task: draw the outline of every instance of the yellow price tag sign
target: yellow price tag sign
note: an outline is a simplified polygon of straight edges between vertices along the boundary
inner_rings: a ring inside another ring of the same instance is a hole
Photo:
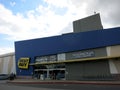
[[[30,58],[20,58],[18,62],[18,67],[22,69],[28,69]]]

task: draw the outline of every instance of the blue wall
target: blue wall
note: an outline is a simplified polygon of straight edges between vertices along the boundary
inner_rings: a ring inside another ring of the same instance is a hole
[[[95,48],[109,46],[113,45],[120,44],[120,27],[118,28],[114,28],[102,30],[91,31],[87,32],[76,33],[66,34],[58,36],[49,37],[36,39],[21,41],[19,41],[15,42],[15,48],[16,60],[17,62],[19,58],[24,57],[30,57],[31,59],[31,63],[34,63],[34,57],[37,56],[47,55],[60,53],[73,51],[80,50]],[[21,74],[22,75],[30,75],[32,71],[31,70],[33,70],[31,66],[29,69],[29,70],[23,70]],[[20,75],[19,70],[17,67],[17,74]]]

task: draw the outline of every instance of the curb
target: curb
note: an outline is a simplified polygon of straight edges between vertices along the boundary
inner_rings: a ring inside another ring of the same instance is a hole
[[[120,82],[107,82],[105,81],[106,82],[101,82],[95,81],[97,82],[93,81],[82,81],[84,82],[80,81],[7,81],[7,83],[16,84],[85,84],[98,85],[120,85]]]

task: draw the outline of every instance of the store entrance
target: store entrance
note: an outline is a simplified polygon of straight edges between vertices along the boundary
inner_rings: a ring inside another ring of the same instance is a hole
[[[33,74],[34,78],[44,80],[49,80],[47,79],[54,80],[65,80],[65,64],[54,64],[50,65],[36,65],[34,69],[34,76]]]

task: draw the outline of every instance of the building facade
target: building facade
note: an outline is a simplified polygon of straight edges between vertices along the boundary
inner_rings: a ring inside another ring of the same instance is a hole
[[[55,79],[76,80],[118,80],[120,77],[120,49],[120,27],[116,28],[105,29],[75,33],[65,34],[57,36],[42,38],[20,41],[15,42],[15,50],[16,58],[15,56],[16,62],[16,72],[18,77],[34,78],[38,78],[43,79],[43,75],[45,80],[46,79]]]
[[[16,75],[16,71],[15,58],[15,53],[10,53],[6,54],[0,55],[0,74],[8,74],[15,73]]]

